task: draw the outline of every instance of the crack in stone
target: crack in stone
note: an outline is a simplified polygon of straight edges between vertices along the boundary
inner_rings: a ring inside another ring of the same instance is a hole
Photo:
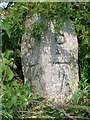
[[[29,67],[33,67],[39,64],[37,63],[35,64],[29,65]]]
[[[53,62],[53,64],[71,64],[71,62]]]

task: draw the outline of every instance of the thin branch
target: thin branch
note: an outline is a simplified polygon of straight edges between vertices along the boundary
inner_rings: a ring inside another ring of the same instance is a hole
[[[63,109],[62,113],[63,111],[64,115],[73,120],[74,117],[69,115],[69,113],[68,115],[64,109]]]

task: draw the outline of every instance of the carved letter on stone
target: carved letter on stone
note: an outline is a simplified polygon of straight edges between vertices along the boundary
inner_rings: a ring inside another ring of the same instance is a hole
[[[46,31],[42,33],[40,42],[36,42],[34,39],[30,38],[30,37],[29,33],[26,33],[23,35],[21,48],[22,56],[22,65],[23,73],[25,78],[25,82],[29,85],[31,89],[34,94],[38,94],[49,99],[52,98],[57,98],[62,102],[69,99],[78,89],[78,83],[79,79],[78,72],[78,46],[77,37],[74,31],[74,29],[73,25],[69,22],[65,24],[64,25],[60,31],[60,34],[57,34],[52,31],[52,26],[49,22],[49,29]],[[29,19],[26,23],[26,27],[30,26],[30,24]],[[35,21],[36,22],[38,22],[37,18]]]

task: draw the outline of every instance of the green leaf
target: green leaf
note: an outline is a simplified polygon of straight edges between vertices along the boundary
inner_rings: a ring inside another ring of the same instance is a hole
[[[0,59],[0,78],[2,74],[2,73],[4,70],[4,65],[2,61],[2,59]]]
[[[6,66],[6,72],[5,81],[8,81],[13,79],[14,75],[14,74],[11,70],[9,66]]]
[[[12,50],[7,50],[5,53],[5,57],[8,59],[12,58],[11,57],[14,53],[14,51]]]
[[[17,96],[13,96],[11,101],[13,105],[14,104],[15,105],[17,101]]]
[[[82,39],[81,42],[83,45],[88,44],[88,41],[84,39]]]
[[[86,54],[85,56],[86,60],[88,58],[90,58],[90,52]]]
[[[29,8],[25,6],[22,6],[23,9],[29,10]]]
[[[11,37],[10,27],[11,29],[11,27],[7,20],[4,20],[2,23],[2,30],[3,28],[6,32],[9,38]]]
[[[10,120],[8,119],[13,119],[13,117],[10,111],[3,110],[2,113],[6,120],[7,119]]]
[[[4,57],[3,60],[3,64],[5,64],[9,65],[9,60]]]

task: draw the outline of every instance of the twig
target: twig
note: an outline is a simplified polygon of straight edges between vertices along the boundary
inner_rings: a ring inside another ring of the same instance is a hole
[[[6,74],[6,67],[4,63],[3,62],[4,66],[5,70],[4,68],[4,74],[2,80],[3,81],[4,81]]]
[[[66,107],[71,108],[69,107],[82,110],[88,111],[86,112],[90,113],[90,107],[86,106],[74,105],[67,105],[63,106]]]
[[[63,111],[64,115],[73,120],[73,116],[70,116],[69,113],[68,115],[64,109],[63,109],[62,113]]]
[[[86,120],[90,120],[88,117],[84,117],[76,116],[70,116],[69,113],[68,115],[64,109],[63,111],[64,115],[69,118],[73,120],[81,119]]]

